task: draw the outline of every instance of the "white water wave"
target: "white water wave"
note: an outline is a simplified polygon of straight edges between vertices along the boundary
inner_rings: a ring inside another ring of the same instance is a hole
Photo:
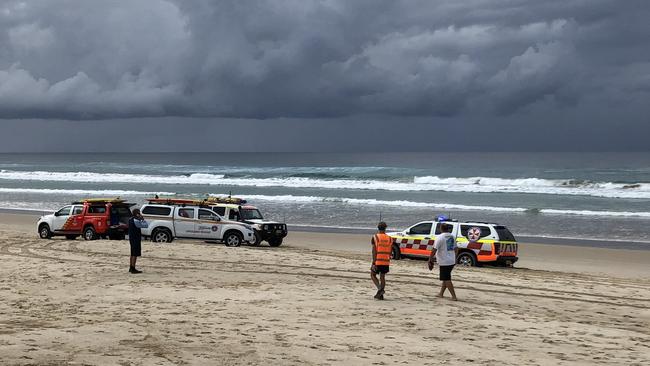
[[[197,173],[185,175],[163,175],[108,173],[78,172],[18,171],[0,170],[0,178],[5,180],[110,183],[162,184],[179,185],[204,185],[217,186],[311,188],[342,190],[427,191],[465,192],[478,193],[513,193],[586,196],[613,198],[633,198],[650,199],[650,183],[639,183],[631,184],[607,182],[592,182],[576,180],[558,180],[534,178],[513,179],[482,177],[458,178],[443,178],[435,176],[417,177],[401,180],[355,179],[330,179],[303,177],[237,178],[217,174]]]
[[[650,212],[604,211],[551,209],[547,208],[535,209],[516,207],[482,206],[435,202],[420,202],[404,200],[387,200],[313,196],[275,195],[246,195],[245,198],[250,201],[262,201],[293,204],[308,203],[343,204],[365,206],[381,206],[407,209],[411,208],[424,209],[495,212],[529,214],[589,216],[595,217],[642,218],[650,218]],[[155,192],[120,190],[49,189],[15,188],[0,188],[0,193],[13,193],[69,195],[110,196],[120,196],[124,198],[131,196],[144,196],[156,194],[170,196],[175,194],[171,192]],[[6,207],[25,209],[34,209],[34,203],[14,201]],[[50,210],[54,207],[46,207]],[[223,194],[214,196],[225,196]]]
[[[629,217],[650,218],[650,212],[605,211],[585,210],[540,209],[532,209],[517,207],[482,206],[464,205],[449,203],[441,203],[419,202],[399,200],[387,200],[365,199],[306,196],[280,195],[275,196],[259,195],[246,195],[247,200],[255,200],[277,202],[304,203],[341,203],[355,205],[388,206],[407,208],[424,208],[441,209],[465,211],[480,211],[499,212],[522,213],[554,215],[598,216],[599,217]]]
[[[156,194],[163,195],[173,195],[173,192],[152,192],[129,190],[104,190],[82,189],[43,189],[21,188],[0,188],[0,193],[17,193],[40,194],[76,195],[108,196],[145,195],[152,195]]]

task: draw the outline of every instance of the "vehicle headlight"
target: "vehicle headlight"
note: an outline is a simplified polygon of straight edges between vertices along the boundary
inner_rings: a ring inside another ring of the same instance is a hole
[[[244,225],[245,228],[249,230],[253,230],[253,227],[249,225]]]
[[[263,230],[268,230],[269,226],[267,225],[263,225],[262,229],[263,227]]]

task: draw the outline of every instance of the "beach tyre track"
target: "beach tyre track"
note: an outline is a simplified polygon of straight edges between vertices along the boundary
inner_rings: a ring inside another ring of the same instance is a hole
[[[232,261],[183,258],[147,257],[153,260],[172,263],[180,261],[188,265],[148,265],[148,267],[163,269],[185,269],[257,274],[269,274],[299,276],[315,276],[355,280],[365,280],[367,273],[360,270],[272,263],[262,263],[254,261]],[[467,290],[516,296],[543,298],[550,298],[565,301],[573,301],[648,309],[647,303],[650,299],[613,296],[529,286],[516,286],[496,282],[476,281],[459,279],[458,282],[474,285],[479,283],[480,287],[472,286],[462,286],[461,289]],[[89,254],[95,256],[119,259],[124,258],[123,254],[81,249],[76,243],[63,241],[51,241],[44,245],[36,243],[9,243],[1,246],[1,254],[47,260],[81,262],[108,265],[121,265],[122,260],[110,261],[94,260],[90,258],[73,258],[47,255],[38,251],[78,254]],[[398,284],[431,286],[431,276],[406,274],[395,274],[392,281]],[[64,244],[64,248],[54,247],[55,243]],[[19,252],[12,252],[11,248],[19,249]],[[282,268],[287,270],[281,271],[273,268]],[[254,271],[246,267],[255,267]],[[205,264],[199,267],[195,264]],[[598,281],[594,280],[592,284]]]
[[[330,272],[365,275],[366,271],[361,271],[349,269],[338,269],[329,267],[325,268],[321,267],[285,264],[269,263],[262,263],[254,261],[234,261],[181,258],[153,257],[147,257],[153,260],[189,263],[219,264],[221,265],[225,264],[231,266],[244,266],[249,265],[254,266],[273,267],[291,269]],[[650,299],[638,298],[621,298],[620,296],[598,295],[576,291],[562,290],[530,286],[514,286],[511,284],[483,281],[476,281],[464,279],[458,279],[457,282],[487,286],[497,287],[487,291],[490,292],[500,292],[499,288],[504,288],[518,290],[536,291],[548,294],[553,294],[558,298],[570,296],[594,297],[598,299],[625,300],[631,300],[636,302],[649,303]],[[38,249],[72,253],[83,253],[90,254],[94,256],[101,256],[117,258],[121,258],[123,254],[110,253],[93,250],[88,250],[82,249],[75,243],[65,242],[67,249],[58,248],[56,249],[51,248],[56,242],[52,241]],[[430,276],[423,275],[423,276],[407,274],[394,274],[393,277],[408,279],[403,281],[397,281],[403,283],[416,283],[412,280],[415,278],[426,280],[430,280]],[[65,258],[55,257],[49,257],[39,254],[34,253],[35,256],[42,259],[47,258],[59,260],[65,260]],[[207,268],[201,267],[193,267],[194,269],[211,270],[212,267]],[[169,266],[158,266],[161,268],[172,268]],[[475,291],[481,289],[472,287]],[[27,243],[22,246],[28,246],[31,245]],[[507,291],[501,291],[504,293],[511,293]],[[179,268],[178,266],[173,266],[173,268]],[[77,259],[70,259],[77,261]],[[271,273],[267,271],[264,273]]]

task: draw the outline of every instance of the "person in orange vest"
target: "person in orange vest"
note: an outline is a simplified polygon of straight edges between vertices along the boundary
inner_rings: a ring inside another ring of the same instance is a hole
[[[380,300],[384,300],[385,286],[385,275],[389,272],[389,268],[392,248],[393,239],[385,233],[387,226],[386,222],[378,222],[378,232],[373,236],[371,241],[372,247],[372,263],[370,276],[374,284],[377,288],[377,292],[374,298]],[[377,276],[378,272],[380,276],[378,280]]]

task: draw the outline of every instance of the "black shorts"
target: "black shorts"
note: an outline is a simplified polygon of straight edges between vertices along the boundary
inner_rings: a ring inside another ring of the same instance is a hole
[[[130,243],[130,256],[134,256],[138,257],[141,256],[141,243]]]
[[[439,266],[440,272],[440,280],[443,281],[451,281],[451,273],[454,267],[454,265],[448,265],[446,266]]]
[[[389,266],[387,265],[375,265],[376,271],[374,271],[374,273],[378,273],[385,274],[389,272]]]

